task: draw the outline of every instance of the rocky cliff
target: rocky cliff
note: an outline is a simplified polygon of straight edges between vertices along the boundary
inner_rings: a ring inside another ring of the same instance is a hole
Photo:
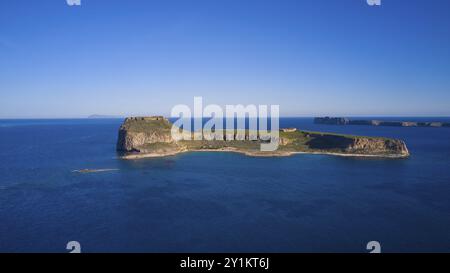
[[[400,140],[393,139],[373,138],[355,138],[351,144],[345,149],[351,153],[364,153],[369,150],[371,153],[378,154],[389,153],[403,155],[408,156],[409,152],[404,141]]]
[[[124,122],[119,129],[119,133],[117,145],[117,150],[123,152],[140,152],[143,148],[149,144],[158,143],[172,143],[173,141],[170,132],[172,124],[165,118],[160,116],[156,117],[138,117],[126,118]]]

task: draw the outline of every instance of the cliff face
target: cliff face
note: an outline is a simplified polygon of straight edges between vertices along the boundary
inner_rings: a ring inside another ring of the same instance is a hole
[[[393,154],[406,156],[410,155],[405,143],[401,140],[391,139],[364,138],[363,138],[355,138],[351,144],[345,149],[351,153],[367,153],[368,151],[372,154]]]
[[[332,153],[339,153],[359,155],[366,155],[392,157],[405,157],[409,156],[409,152],[405,144],[402,140],[394,139],[371,137],[366,137],[345,135],[318,133],[303,132],[309,140],[306,143],[307,148],[316,151],[322,151]],[[301,137],[296,138],[301,140]]]
[[[118,151],[127,152],[138,152],[142,150],[145,145],[156,143],[172,143],[173,141],[170,133],[171,125],[169,121],[162,117],[139,117],[135,118],[127,118],[119,129],[117,148]]]

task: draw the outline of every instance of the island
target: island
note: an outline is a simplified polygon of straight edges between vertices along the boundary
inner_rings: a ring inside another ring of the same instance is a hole
[[[201,151],[232,152],[242,153],[249,156],[287,156],[304,153],[313,154],[324,154],[346,156],[380,157],[391,158],[405,158],[409,156],[409,152],[404,141],[390,138],[357,136],[318,132],[304,131],[293,128],[280,129],[278,141],[279,145],[277,150],[269,152],[261,151],[260,144],[266,140],[257,136],[256,138],[250,137],[252,132],[245,130],[245,137],[238,137],[237,130],[232,131],[222,130],[223,139],[211,140],[193,140],[194,132],[187,132],[192,136],[192,140],[174,140],[171,135],[172,123],[167,119],[161,116],[154,116],[150,117],[127,117],[119,129],[117,145],[119,156],[124,159],[132,159],[168,156],[186,152]]]
[[[385,126],[408,127],[450,127],[450,123],[446,122],[423,122],[401,121],[391,121],[369,120],[353,120],[348,118],[340,117],[316,117],[313,122],[317,124],[340,125],[358,125],[381,126]]]

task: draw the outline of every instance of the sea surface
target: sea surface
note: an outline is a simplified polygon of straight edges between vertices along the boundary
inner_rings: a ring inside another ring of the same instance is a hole
[[[79,241],[83,252],[368,252],[365,245],[370,241],[380,241],[382,252],[450,252],[450,128],[417,128],[315,125],[312,118],[284,118],[280,120],[281,127],[296,127],[300,129],[399,138],[405,141],[411,153],[409,159],[378,159],[340,157],[323,155],[300,155],[278,158],[254,158],[239,154],[206,152],[180,154],[172,157],[129,161],[118,159],[115,149],[121,119],[35,120],[0,120],[0,252],[66,252],[67,241]],[[98,173],[78,173],[72,171],[81,169],[117,169]],[[392,118],[391,120],[416,120],[450,121],[442,118]]]

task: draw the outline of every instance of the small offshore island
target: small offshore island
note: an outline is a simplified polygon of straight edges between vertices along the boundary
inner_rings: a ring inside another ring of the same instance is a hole
[[[348,118],[340,117],[316,117],[313,122],[317,124],[338,125],[358,125],[379,126],[383,126],[406,127],[450,127],[450,123],[446,122],[423,122],[401,121],[391,121],[369,120],[353,120]]]
[[[345,156],[364,156],[371,157],[404,158],[409,156],[409,152],[404,142],[401,140],[378,137],[369,137],[302,131],[293,128],[281,129],[279,135],[279,146],[276,151],[268,152],[260,151],[260,145],[264,140],[258,139],[249,141],[249,131],[245,131],[245,139],[236,139],[236,132],[223,131],[223,140],[185,140],[175,141],[171,135],[172,122],[161,116],[135,117],[126,118],[119,130],[117,150],[120,154],[121,158],[128,159],[169,156],[185,152],[199,151],[237,152],[252,156],[287,156],[300,153],[317,154],[325,154]],[[188,132],[192,137],[194,133]]]

